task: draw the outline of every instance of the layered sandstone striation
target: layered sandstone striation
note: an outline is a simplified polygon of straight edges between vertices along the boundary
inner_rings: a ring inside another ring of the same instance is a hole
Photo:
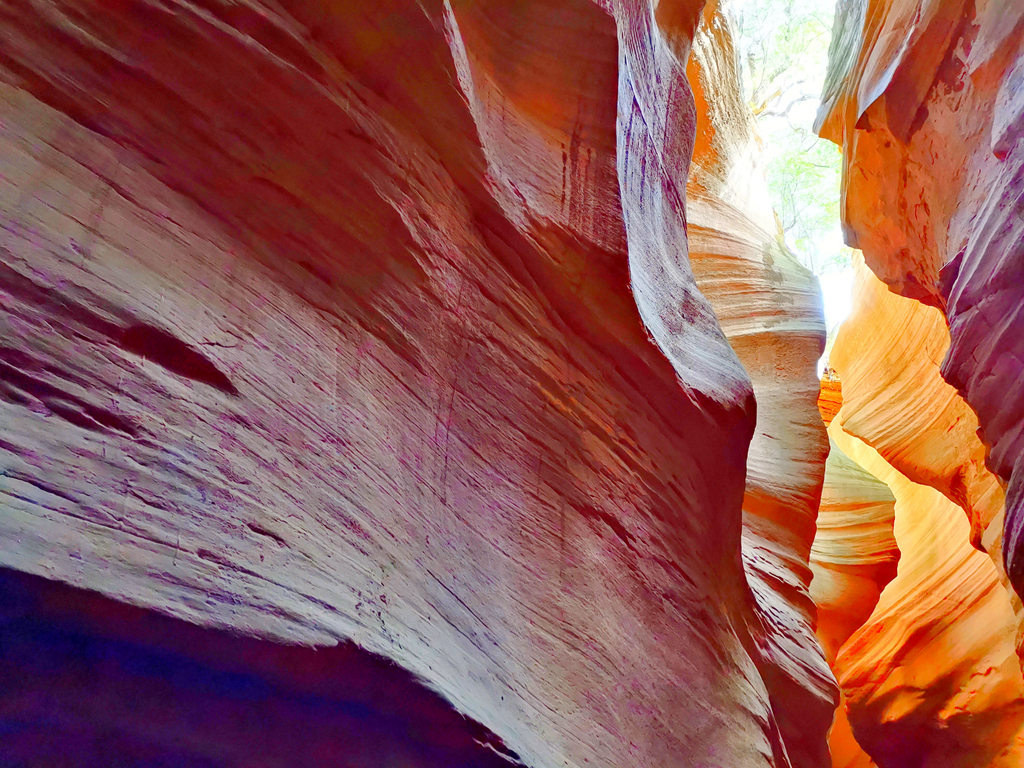
[[[840,614],[851,619],[837,636],[830,631],[836,606],[849,612],[859,601],[858,585],[819,576],[820,553],[834,554],[836,537],[830,535],[828,500],[835,452],[830,457],[812,564],[817,574],[811,590],[821,608],[819,629],[844,694],[844,706],[832,735],[834,765],[860,765],[842,721],[847,714],[857,742],[880,766],[1016,766],[1024,759],[1024,685],[1014,651],[1019,602],[1002,577],[998,560],[972,546],[1001,514],[1000,485],[984,467],[984,448],[977,436],[975,415],[938,371],[949,336],[938,310],[890,292],[863,264],[858,268],[853,312],[840,328],[828,361],[841,381],[841,405],[828,430],[838,449],[857,465],[846,469],[885,482],[895,503],[889,516],[899,556],[898,572],[868,583],[864,611]],[[880,534],[864,537],[863,546],[844,548],[854,564],[866,568],[893,548]]]
[[[842,645],[870,616],[884,587],[896,576],[899,550],[893,533],[895,498],[889,487],[848,456],[832,441],[827,463],[816,535],[811,552],[811,568],[814,573],[811,593],[817,606],[817,631],[830,662],[834,662]]]
[[[808,567],[819,504],[828,445],[816,404],[820,388],[815,367],[824,347],[825,335],[818,282],[783,245],[761,167],[762,153],[749,106],[744,103],[736,53],[727,20],[716,3],[708,3],[695,39],[688,70],[698,114],[693,163],[687,188],[689,254],[697,284],[715,310],[725,334],[751,378],[757,403],[757,419],[748,454],[743,511],[742,557],[757,609],[758,639],[766,663],[761,667],[775,701],[797,703],[775,710],[791,757],[799,764],[822,765],[829,760],[822,734],[828,729],[836,705],[835,682],[814,636],[815,608],[808,592],[812,575]]]
[[[858,271],[856,312],[843,327],[829,361],[842,378],[842,406],[830,430],[855,441],[850,455],[888,484],[896,496],[896,538],[901,554],[899,575],[883,592],[875,612],[842,649],[835,664],[858,740],[883,765],[1019,765],[1024,759],[1021,732],[1024,691],[1013,649],[1022,625],[1019,594],[1024,586],[1020,532],[1024,527],[1024,308],[1024,235],[1021,200],[1024,189],[1024,80],[1024,6],[1018,3],[917,0],[856,1],[839,3],[824,105],[819,115],[819,130],[842,147],[844,156],[843,214],[848,242],[862,249],[869,268]]]
[[[139,674],[139,657],[209,672],[212,658],[239,653],[228,671],[264,691],[278,711],[302,716],[295,701],[345,709],[336,692],[378,662],[331,652],[323,663],[281,649],[351,643],[403,670],[394,690],[414,703],[393,728],[415,735],[439,722],[441,746],[361,754],[362,761],[590,766],[719,765],[746,768],[819,765],[834,688],[813,636],[807,565],[826,442],[813,413],[821,324],[813,282],[773,240],[765,206],[725,179],[750,150],[748,137],[707,139],[694,199],[698,284],[688,262],[684,188],[698,119],[685,68],[701,8],[695,2],[587,2],[257,3],[61,0],[0,8],[0,325],[1,463],[0,565],[106,595],[80,600],[118,627],[66,614],[76,599],[35,579],[11,580],[34,598],[11,614],[18,658],[46,651],[55,632],[106,650],[112,762],[157,749],[184,726],[169,713],[140,736],[138,716],[115,693],[160,684],[160,674]],[[181,761],[252,764],[259,745],[247,728],[207,723]],[[74,719],[72,687],[42,739],[89,739],[89,720]],[[366,725],[328,717],[305,764],[334,760],[331,737]],[[700,78],[706,120],[734,82]],[[6,722],[33,718],[39,690],[24,688]],[[54,688],[92,673],[64,655]],[[712,63],[723,32],[713,27],[700,66]],[[725,282],[739,280],[752,295],[736,303]],[[282,765],[295,756],[282,749],[259,757]],[[232,646],[235,633],[261,638],[256,646]],[[445,705],[479,724],[461,729]]]
[[[843,211],[848,241],[862,249],[869,267],[896,292],[941,309],[951,338],[941,366],[943,377],[957,388],[978,418],[990,468],[1006,485],[1005,534],[989,528],[996,518],[973,472],[953,478],[948,457],[936,469],[943,478],[919,479],[948,493],[951,480],[957,503],[969,509],[974,540],[1001,557],[1017,593],[1024,591],[1024,550],[1019,543],[1024,526],[1024,254],[1024,142],[1024,5],[998,0],[883,0],[840,2],[824,105],[819,115],[820,131],[843,147],[845,161]]]
[[[844,451],[887,483],[896,499],[894,535],[901,554],[897,575],[882,592],[874,612],[840,649],[834,665],[857,741],[880,766],[920,765],[924,768],[955,768],[984,765],[1011,768],[1024,760],[1024,689],[1014,648],[1015,618],[997,569],[988,556],[969,546],[969,525],[959,508],[935,489],[913,482],[895,470],[868,445],[846,435],[834,425],[831,432]]]
[[[888,486],[851,458],[830,440],[814,542],[810,554],[810,565],[814,575],[810,593],[817,607],[817,632],[831,667],[838,672],[837,657],[844,644],[870,617],[885,587],[896,575],[899,551],[894,535],[895,497]],[[850,726],[846,696],[841,696],[829,734],[830,764],[835,768],[873,768],[875,764],[857,741]],[[822,380],[818,403],[824,424],[830,427],[842,404],[842,384],[833,370],[828,369]]]
[[[986,448],[978,434],[978,417],[955,389],[941,377],[940,367],[951,338],[940,310],[893,293],[860,262],[855,271],[853,311],[838,333],[844,343],[834,345],[828,361],[842,379],[844,409],[840,411],[839,422],[843,430],[866,441],[899,471],[914,482],[933,487],[963,509],[970,524],[972,544],[999,559],[1004,499],[999,479],[985,466]]]

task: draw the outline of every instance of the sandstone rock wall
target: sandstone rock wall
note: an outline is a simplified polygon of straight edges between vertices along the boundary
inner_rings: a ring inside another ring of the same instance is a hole
[[[450,704],[404,670],[347,642],[332,648],[287,645],[203,627],[39,577],[4,569],[0,576],[0,678],[4,682],[0,756],[6,766],[128,766],[169,768],[218,765],[281,767],[324,764],[366,768],[393,766],[450,766],[454,768],[507,768],[519,759],[494,734],[451,708]]]
[[[1019,538],[1024,522],[1024,389],[1024,237],[1021,197],[1024,186],[1024,103],[1021,99],[1024,55],[1024,5],[1000,1],[856,0],[839,3],[829,76],[818,128],[844,149],[843,215],[848,242],[862,249],[868,266],[894,293],[864,269],[858,277],[858,308],[841,333],[830,360],[842,377],[843,407],[836,419],[844,435],[860,437],[859,461],[889,484],[896,496],[896,537],[902,557],[897,578],[887,587],[874,614],[843,648],[836,665],[858,739],[882,765],[1020,765],[1021,678],[1011,652],[1022,626],[1019,594],[1024,586]],[[995,567],[986,564],[967,542],[989,554]]]
[[[1019,765],[1024,754],[1024,690],[1014,649],[1015,619],[996,567],[986,555],[973,549],[966,538],[970,527],[957,507],[933,488],[914,483],[896,471],[865,443],[858,443],[833,426],[834,437],[847,452],[886,481],[896,497],[894,533],[901,555],[897,577],[883,590],[874,612],[840,649],[834,667],[843,690],[854,736],[880,767],[914,765],[930,768]]]
[[[1024,759],[1024,687],[1014,649],[1020,606],[994,558],[972,547],[971,521],[1000,518],[1002,498],[998,483],[984,467],[984,449],[977,437],[975,415],[938,371],[949,336],[938,310],[891,292],[861,264],[854,292],[854,311],[839,330],[828,361],[841,378],[842,403],[828,430],[838,448],[864,471],[886,484],[895,502],[890,525],[896,541],[885,541],[874,518],[871,528],[850,528],[865,535],[863,542],[832,535],[828,505],[823,501],[811,564],[817,573],[811,591],[821,607],[819,631],[845,696],[831,740],[834,765],[859,765],[864,759],[846,736],[844,718],[848,716],[856,742],[881,766],[1016,766]],[[844,554],[864,574],[897,545],[899,567],[865,583],[838,580],[814,566]],[[826,500],[835,459],[831,454],[826,472]],[[843,633],[832,632],[837,607]],[[869,613],[853,610],[861,602]]]
[[[748,455],[743,511],[742,557],[757,611],[755,635],[762,649],[762,675],[767,679],[790,756],[799,764],[822,765],[829,760],[823,735],[831,723],[836,701],[835,683],[814,635],[815,607],[808,594],[811,576],[808,566],[820,498],[828,443],[816,404],[820,387],[815,369],[826,339],[817,279],[786,249],[776,223],[762,169],[763,153],[749,106],[743,101],[737,57],[728,21],[715,2],[707,4],[687,71],[694,89],[697,116],[694,156],[686,194],[690,258],[698,286],[713,306],[725,334],[752,379],[758,413]]]
[[[372,3],[60,0],[0,7],[0,260],[1,564],[208,628],[319,648],[349,641],[391,661],[483,728],[483,753],[538,766],[817,765],[833,685],[811,634],[806,565],[826,443],[811,417],[813,364],[822,336],[811,280],[780,253],[749,254],[769,241],[739,206],[740,256],[765,316],[745,324],[722,292],[716,304],[727,333],[694,280],[687,257],[685,187],[697,116],[684,68],[701,9],[696,1]],[[754,391],[770,406],[759,412],[747,484],[747,447],[755,430]],[[790,447],[777,457],[765,448],[773,437]],[[763,358],[749,342],[771,337]],[[700,286],[715,295],[710,266]],[[196,761],[218,757],[199,745]]]
[[[900,554],[894,535],[895,499],[890,488],[844,452],[831,438],[814,540],[810,555],[810,564],[813,574],[810,593],[817,608],[816,630],[831,668],[838,671],[837,658],[845,643],[871,616],[886,585],[894,579]],[[849,703],[842,691],[829,734],[830,764],[835,768],[873,768],[877,767],[854,736],[849,719]],[[834,369],[827,368],[821,382],[818,404],[823,423],[830,428],[842,405],[842,385]]]
[[[942,364],[942,376],[959,390],[979,420],[990,469],[1006,484],[1005,534],[986,531],[994,519],[976,500],[986,493],[975,486],[976,474],[957,479],[961,505],[970,508],[974,539],[1003,556],[1009,576],[1019,594],[1024,588],[1024,551],[1019,542],[1024,525],[1024,345],[1024,219],[1021,215],[1024,186],[1024,63],[1024,5],[1000,0],[849,0],[839,4],[825,103],[819,115],[820,131],[843,147],[845,161],[843,213],[849,242],[862,249],[869,267],[896,292],[942,309],[949,327],[950,344]]]

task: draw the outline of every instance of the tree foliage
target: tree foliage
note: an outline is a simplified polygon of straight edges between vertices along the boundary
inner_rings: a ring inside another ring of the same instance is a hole
[[[766,159],[765,170],[774,205],[787,246],[815,273],[844,268],[850,264],[850,249],[843,245],[840,225],[839,196],[842,158],[837,147],[815,135],[812,128],[826,71],[834,0],[732,0],[724,5],[734,24],[746,99],[754,113]]]

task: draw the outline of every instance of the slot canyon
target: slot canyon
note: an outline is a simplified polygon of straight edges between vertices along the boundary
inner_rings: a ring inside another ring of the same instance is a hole
[[[849,313],[826,324],[833,292],[790,242],[790,215],[779,211],[764,104],[751,97],[748,12],[763,0],[2,0],[0,29],[0,768],[287,768],[1022,768],[1024,757],[1024,0],[831,0],[806,131],[837,173],[830,223],[847,245]]]

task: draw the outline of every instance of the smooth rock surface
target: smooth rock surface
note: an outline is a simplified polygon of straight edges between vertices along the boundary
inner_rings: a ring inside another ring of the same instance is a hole
[[[817,531],[811,553],[811,568],[814,574],[810,592],[817,607],[817,631],[830,662],[834,661],[842,645],[870,616],[883,589],[896,575],[899,552],[893,533],[895,498],[887,485],[863,468],[832,442],[826,467],[822,501],[819,510]]]
[[[971,766],[1017,767],[1024,758],[1024,688],[1014,647],[1016,620],[997,569],[989,557],[968,543],[969,525],[959,508],[933,488],[912,482],[890,466],[871,447],[844,434],[834,421],[830,433],[842,450],[889,485],[896,499],[894,533],[901,556],[896,577],[884,588],[873,613],[840,649],[834,667],[846,700],[849,718],[858,743],[883,768],[912,765],[924,768],[967,768]]]
[[[830,441],[814,542],[809,556],[813,576],[810,593],[817,608],[816,634],[821,639],[830,667],[836,669],[837,654],[850,636],[865,623],[877,604],[882,590],[895,576],[900,553],[893,534],[895,498],[888,486],[846,455],[834,442]],[[830,764],[835,768],[875,768],[875,764],[857,741],[850,724],[847,698],[842,693],[829,733]],[[842,405],[842,389],[838,374],[829,366],[822,377],[818,405],[824,425],[830,426]]]
[[[687,71],[694,89],[697,117],[693,164],[687,189],[687,215],[690,259],[698,286],[714,308],[725,334],[751,378],[757,403],[757,419],[749,450],[743,510],[742,558],[756,604],[759,625],[754,632],[767,664],[760,665],[773,701],[790,703],[775,709],[790,758],[800,765],[819,766],[829,761],[824,738],[835,709],[838,691],[815,637],[815,607],[809,595],[811,544],[814,537],[828,445],[817,405],[819,384],[815,369],[826,339],[817,279],[786,249],[773,212],[763,170],[763,153],[749,106],[743,103],[737,56],[728,21],[715,2],[707,4]]]
[[[840,428],[866,441],[907,478],[936,489],[963,509],[971,525],[971,543],[989,553],[999,562],[1004,501],[1000,480],[985,466],[986,448],[979,436],[978,417],[956,390],[941,377],[940,367],[951,339],[941,311],[893,293],[860,261],[855,270],[853,311],[840,329],[828,363],[842,377],[844,409],[840,411]]]
[[[841,451],[866,472],[885,483],[895,501],[892,532],[900,555],[896,574],[888,583],[873,581],[865,597],[878,603],[868,617],[862,609],[838,636],[830,637],[829,619],[836,607],[849,608],[858,604],[857,591],[831,579],[811,584],[821,609],[820,633],[829,652],[841,641],[833,663],[855,740],[881,768],[901,767],[1017,766],[1024,758],[1024,683],[1014,651],[1020,604],[999,568],[1000,559],[974,548],[1001,515],[999,482],[984,468],[984,453],[973,412],[938,372],[949,336],[939,311],[891,292],[861,264],[854,291],[854,311],[839,330],[828,361],[841,378],[842,405],[831,421],[828,433]],[[832,737],[834,765],[856,765],[854,753],[838,718]],[[831,553],[827,508],[823,505],[811,566],[819,551]],[[890,545],[864,547],[868,554],[891,552]],[[863,543],[884,542],[884,536],[871,535]],[[826,469],[826,499],[831,474]]]

